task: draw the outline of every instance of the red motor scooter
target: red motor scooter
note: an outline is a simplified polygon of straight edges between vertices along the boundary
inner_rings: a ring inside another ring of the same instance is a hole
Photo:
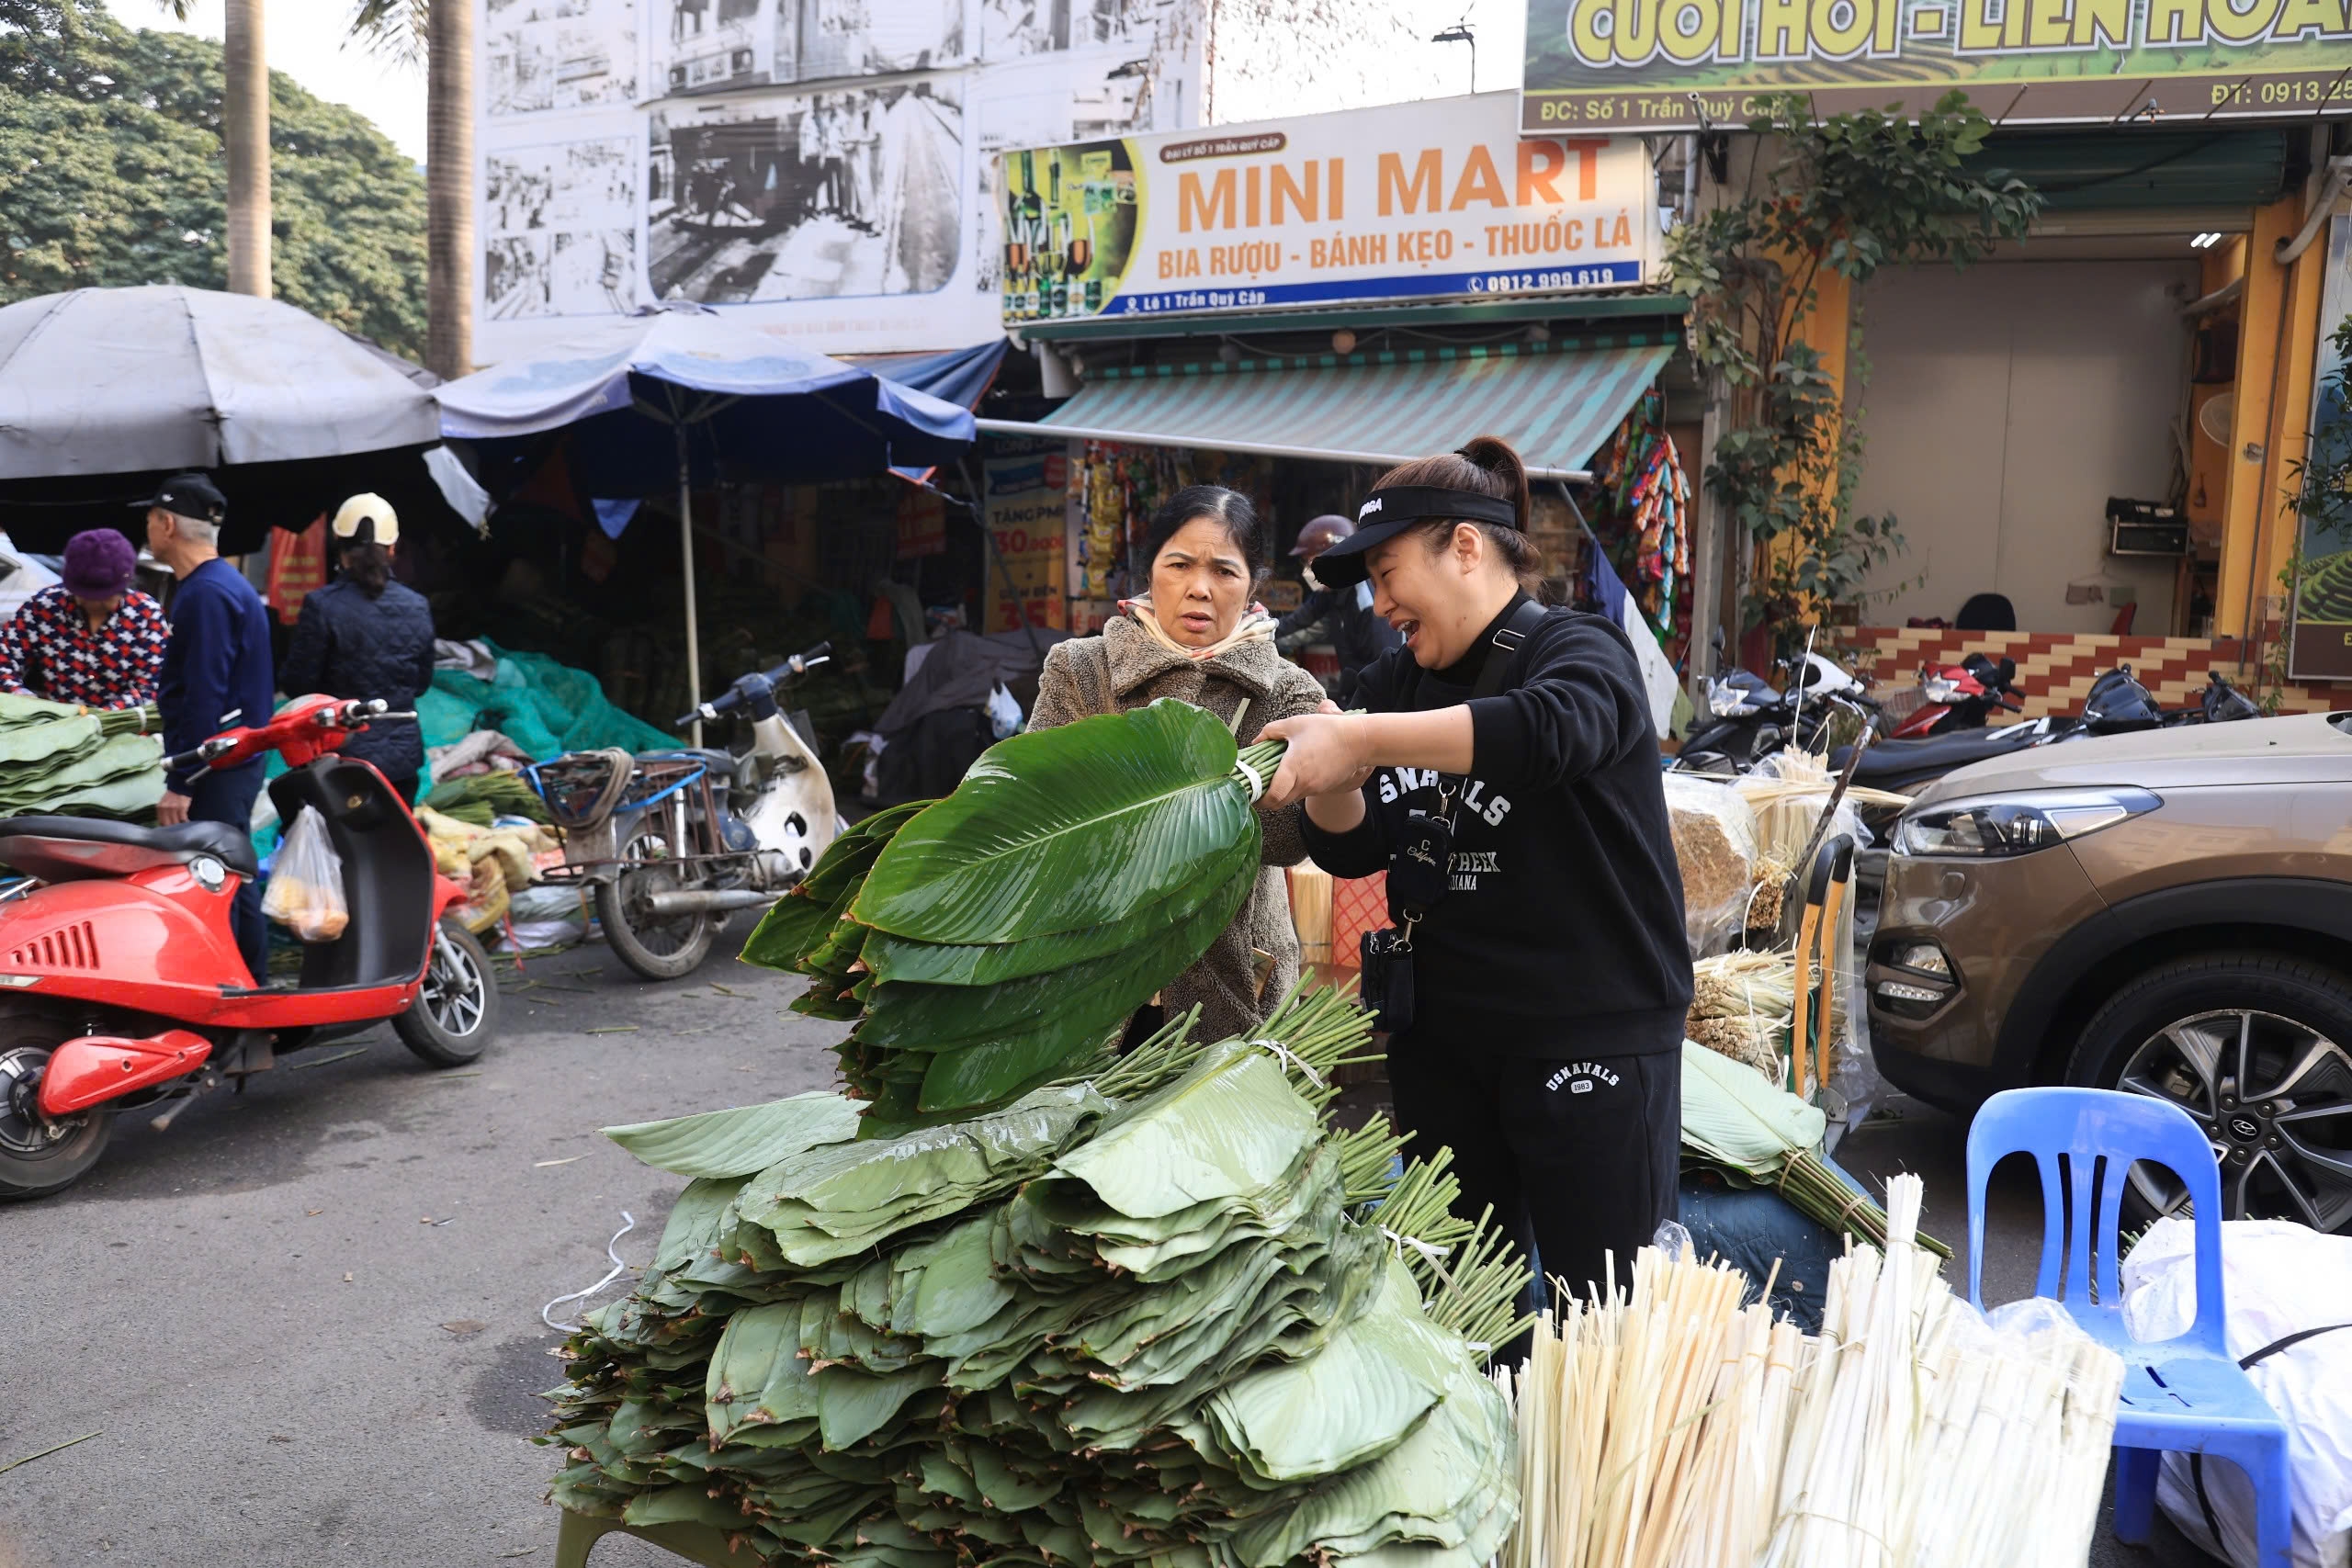
[[[2021,712],[2023,705],[2015,686],[2016,664],[2005,656],[1997,664],[1982,653],[1970,653],[1960,664],[1921,668],[1918,690],[1919,703],[1894,726],[1887,739],[1908,739],[1985,727],[1993,711]]]
[[[70,816],[0,818],[0,861],[33,880],[0,897],[0,1201],[47,1195],[66,1187],[96,1165],[118,1112],[169,1101],[149,1123],[161,1132],[197,1094],[274,1066],[277,1055],[345,1035],[387,1019],[415,1055],[439,1067],[477,1060],[495,1031],[499,996],[489,958],[472,934],[444,916],[467,889],[438,873],[427,838],[408,807],[372,765],[333,754],[347,735],[390,717],[385,705],[308,695],[257,728],[232,728],[166,765],[230,768],[277,750],[290,769],[268,785],[282,821],[316,807],[340,859],[349,922],[334,941],[306,945],[299,984],[275,987],[249,973],[231,927],[232,900],[258,866],[243,829],[201,821],[158,829]]]

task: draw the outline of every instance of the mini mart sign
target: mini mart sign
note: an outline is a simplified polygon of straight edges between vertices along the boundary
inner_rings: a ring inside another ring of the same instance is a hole
[[[1521,137],[1512,94],[1491,94],[1239,126],[1005,152],[998,182],[1004,219],[1002,313],[1008,326],[1060,319],[1627,288],[1655,281],[1658,243],[1654,182],[1639,143],[1603,137]]]
[[[1530,133],[1682,130],[1744,125],[1769,93],[1804,92],[1820,115],[1894,104],[1915,112],[1956,87],[2000,124],[2111,123],[2135,118],[2278,117],[2352,113],[2352,26],[2346,0],[1529,0],[1521,125]]]

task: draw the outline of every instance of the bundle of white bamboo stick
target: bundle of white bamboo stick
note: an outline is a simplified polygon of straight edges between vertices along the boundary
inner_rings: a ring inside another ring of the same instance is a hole
[[[1642,1249],[1626,1292],[1616,1285],[1539,1320],[1525,1366],[1495,1373],[1519,1424],[1521,1521],[1498,1559],[1503,1568],[2079,1568],[2087,1559],[2121,1382],[2121,1359],[2069,1326],[1999,1333],[1953,1296],[1917,1239],[1919,1179],[1901,1176],[1889,1182],[1889,1247],[1853,1247],[1832,1269],[1821,1334],[1807,1337],[1758,1303],[1742,1306],[1749,1283],[1736,1268]]]

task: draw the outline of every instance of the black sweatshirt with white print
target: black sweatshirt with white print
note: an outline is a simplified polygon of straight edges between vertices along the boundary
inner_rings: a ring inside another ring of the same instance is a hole
[[[1474,764],[1455,804],[1448,894],[1414,932],[1416,1014],[1420,1022],[1508,1055],[1603,1057],[1679,1049],[1692,982],[1682,902],[1648,700],[1626,633],[1606,618],[1555,607],[1511,657],[1514,667],[1498,695],[1473,697],[1493,636],[1522,602],[1515,598],[1457,664],[1430,672],[1400,648],[1365,669],[1356,700],[1370,712],[1420,712],[1467,703],[1474,730]],[[1336,835],[1305,823],[1309,854],[1335,877],[1358,877],[1382,871],[1408,818],[1436,807],[1437,773],[1383,766],[1364,784],[1367,818],[1354,831]]]

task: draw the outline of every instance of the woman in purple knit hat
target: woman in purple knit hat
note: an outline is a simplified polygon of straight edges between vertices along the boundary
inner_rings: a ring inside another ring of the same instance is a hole
[[[125,708],[154,701],[170,626],[159,602],[131,586],[138,554],[130,539],[119,531],[102,527],[75,535],[65,547],[61,582],[28,596],[0,632],[0,689],[99,709]]]

